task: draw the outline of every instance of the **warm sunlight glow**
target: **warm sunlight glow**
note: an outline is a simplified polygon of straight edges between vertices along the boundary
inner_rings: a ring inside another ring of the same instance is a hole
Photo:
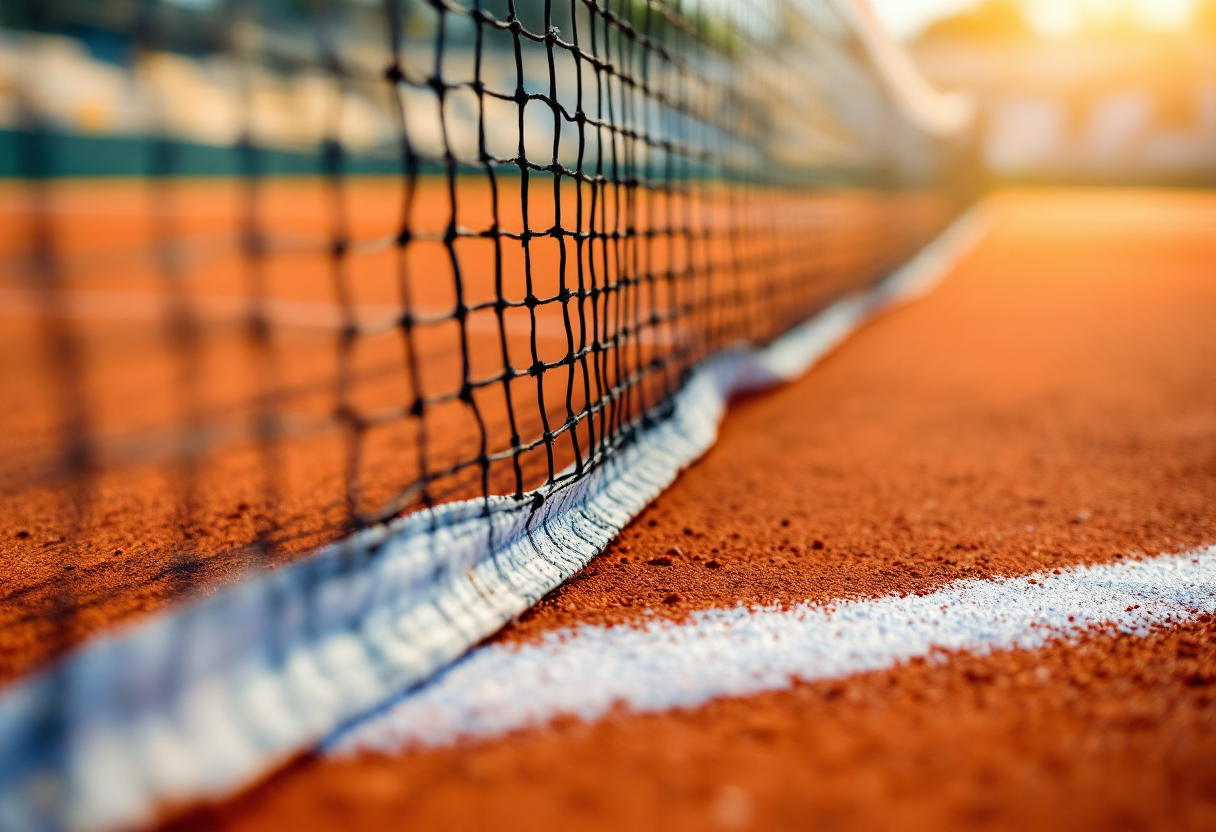
[[[1063,35],[1089,30],[1127,29],[1132,28],[1168,29],[1184,27],[1191,16],[1192,0],[1029,0],[1026,4],[1031,21],[1045,33]]]
[[[1024,0],[1028,15],[1036,27],[1046,35],[1067,35],[1089,30],[1140,28],[1159,30],[1186,27],[1198,0]],[[931,21],[980,5],[981,0],[870,0],[873,7],[889,28],[899,36],[912,37]]]

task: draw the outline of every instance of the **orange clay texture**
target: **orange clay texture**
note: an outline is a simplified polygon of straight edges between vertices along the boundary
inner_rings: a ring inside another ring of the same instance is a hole
[[[987,239],[929,298],[875,320],[800,381],[732,406],[718,444],[580,574],[496,638],[515,642],[578,623],[628,625],[653,616],[684,618],[692,609],[927,592],[957,579],[1009,575],[1192,548],[1216,539],[1216,197],[1198,192],[1027,192],[1000,193],[987,202],[996,223]],[[617,714],[594,725],[570,720],[453,748],[350,759],[304,759],[230,803],[195,811],[179,821],[182,830],[481,829],[1216,829],[1216,622],[1202,621],[1140,638],[1098,632],[1067,644],[991,656],[943,655],[884,671],[660,715]]]
[[[992,657],[948,656],[884,671],[660,715],[615,715],[595,725],[565,719],[493,742],[394,757],[370,756],[352,762],[304,761],[227,806],[197,812],[172,827],[173,832],[294,830],[646,830],[782,829],[811,830],[1067,829],[1071,830],[1210,829],[1216,827],[1216,622],[1208,622],[1139,640],[1095,635],[1073,645],[998,654]]]
[[[176,184],[171,190],[175,235],[189,279],[168,281],[149,210],[158,205],[144,182],[55,182],[54,230],[66,334],[81,358],[74,374],[52,360],[63,354],[35,295],[0,284],[0,376],[13,393],[0,410],[0,685],[30,671],[90,636],[180,600],[289,561],[350,531],[350,511],[375,512],[421,476],[419,420],[404,414],[417,390],[432,396],[459,391],[466,351],[472,376],[482,380],[502,373],[504,344],[515,369],[563,358],[569,348],[562,303],[505,311],[503,333],[492,310],[473,312],[465,333],[452,321],[418,327],[413,340],[419,377],[410,374],[399,326],[359,337],[342,360],[332,247],[329,186],[319,179],[263,182],[267,232],[292,244],[270,251],[253,271],[235,234],[242,226],[242,182],[222,180]],[[751,298],[773,316],[798,314],[786,301],[795,295],[812,310],[939,225],[944,208],[928,196],[822,191],[798,202],[831,222],[814,247],[791,234],[756,233],[737,251],[728,237],[707,239],[702,254],[716,261],[798,251],[777,261],[777,270],[741,273],[739,288],[788,273],[792,294]],[[348,182],[351,239],[360,241],[342,274],[365,323],[401,313],[403,268],[409,275],[411,309],[422,316],[448,313],[456,303],[449,251],[437,240],[415,242],[398,258],[395,245],[365,245],[393,238],[400,228],[400,182],[376,178]],[[474,396],[490,454],[510,447],[512,431],[528,443],[543,435],[536,379],[523,372],[509,383],[516,404],[513,428],[500,385],[481,387]],[[469,407],[455,398],[426,410],[426,452],[431,472],[478,457],[482,435]],[[505,247],[502,294],[517,301],[529,291],[550,299],[561,290],[558,246],[534,240],[526,273],[521,249]],[[495,245],[471,238],[458,244],[466,304],[496,298]],[[0,227],[0,261],[25,258],[33,220],[20,189],[0,187],[0,210],[15,220]],[[438,233],[451,215],[446,179],[423,179],[412,201],[414,230]],[[273,323],[267,344],[253,343],[244,311],[255,272],[271,311],[283,308],[315,325]],[[488,188],[471,180],[463,186],[456,219],[477,230],[495,221]],[[481,470],[476,464],[431,485],[428,499],[439,502],[482,494]],[[544,373],[546,410],[551,426],[566,422],[567,370]],[[168,283],[193,317],[191,347],[167,335]],[[543,484],[550,465],[544,443],[518,456],[523,488]],[[78,476],[64,472],[67,434],[87,437],[90,461]],[[503,227],[522,229],[519,188],[506,183],[499,196]],[[363,432],[356,451],[336,412],[354,412],[384,419]],[[511,494],[518,484],[511,459],[490,465],[490,489]],[[256,439],[262,402],[272,402],[283,432],[275,441]],[[552,225],[552,194],[529,197],[530,220],[537,228]],[[555,443],[553,469],[573,461],[574,444],[568,433]],[[632,395],[654,401],[663,385],[662,373],[651,373]],[[648,329],[646,350],[671,350],[672,344]],[[672,300],[661,290],[649,301],[659,313]],[[588,420],[579,427],[582,452],[589,448]],[[757,315],[731,304],[736,322]],[[715,284],[724,292],[734,278],[722,271]],[[661,275],[665,261],[654,257],[647,268]]]

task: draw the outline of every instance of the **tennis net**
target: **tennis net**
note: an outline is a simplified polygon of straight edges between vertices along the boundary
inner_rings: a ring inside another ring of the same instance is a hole
[[[215,584],[285,563],[343,536],[416,514],[439,526],[437,507],[454,504],[492,529],[496,512],[538,512],[670,418],[677,395],[705,362],[742,343],[760,348],[841,298],[872,285],[938,233],[967,201],[971,139],[961,107],[914,85],[859,3],[830,0],[120,0],[27,0],[6,4],[0,24],[0,176],[4,374],[12,403],[0,417],[6,603],[0,605],[0,683],[31,671],[93,634]]]

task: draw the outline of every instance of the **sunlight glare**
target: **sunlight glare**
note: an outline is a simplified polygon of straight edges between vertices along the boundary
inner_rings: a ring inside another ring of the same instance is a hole
[[[1028,0],[1027,9],[1031,20],[1038,29],[1049,35],[1068,35],[1085,29],[1100,30],[1116,27],[1124,28],[1175,29],[1185,26],[1191,14],[1192,0]]]

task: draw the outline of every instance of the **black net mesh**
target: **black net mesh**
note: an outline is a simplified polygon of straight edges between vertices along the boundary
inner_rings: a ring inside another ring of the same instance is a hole
[[[670,409],[673,396],[701,361],[739,342],[762,346],[840,297],[881,277],[940,229],[958,205],[950,183],[960,145],[921,134],[896,106],[834,3],[811,0],[384,0],[125,0],[33,0],[6,4],[0,24],[0,162],[2,358],[9,404],[0,418],[4,585],[0,679],[12,678],[89,633],[250,568],[276,564],[354,528],[442,502],[499,495],[525,500],[583,477]]]

